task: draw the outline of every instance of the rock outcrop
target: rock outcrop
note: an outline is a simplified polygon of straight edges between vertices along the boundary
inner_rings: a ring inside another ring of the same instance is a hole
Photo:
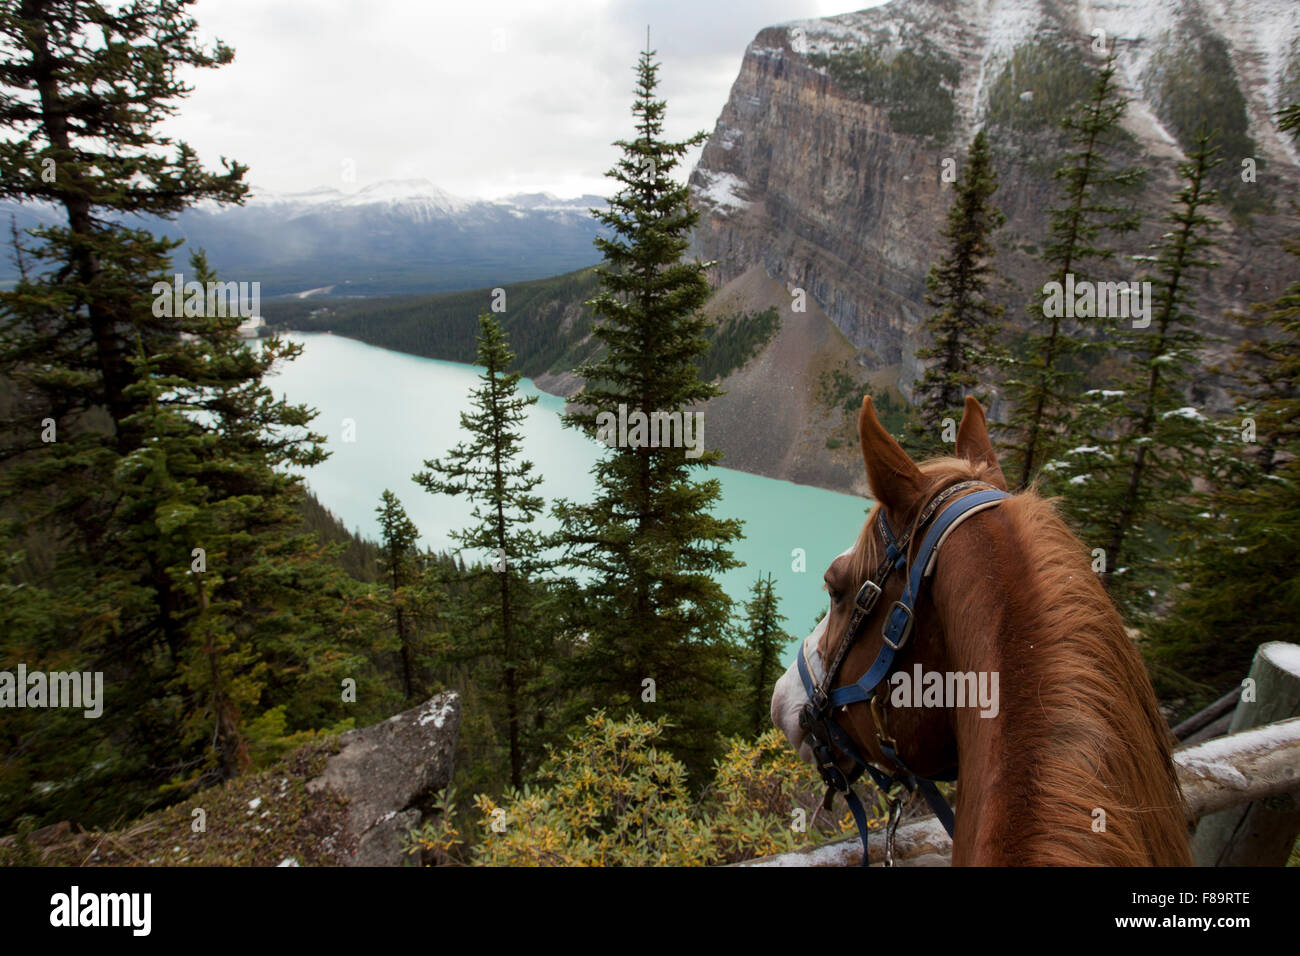
[[[419,825],[430,797],[450,783],[461,705],[455,692],[446,692],[381,723],[332,738],[323,736],[295,749],[262,771],[240,776],[110,831],[80,829],[65,821],[30,832],[0,837],[0,865],[101,866],[399,866],[415,862],[402,846],[408,829]]]
[[[853,362],[855,350],[814,300],[806,299],[804,311],[795,311],[785,288],[756,265],[715,292],[708,307],[716,315],[759,312],[774,306],[781,321],[776,334],[758,355],[723,381],[724,394],[704,405],[707,443],[723,452],[725,467],[809,485],[868,494],[857,442],[827,445],[839,426],[839,409],[828,409],[819,398],[825,376]]]
[[[371,727],[350,731],[339,737],[339,751],[327,760],[324,773],[307,783],[308,793],[327,791],[347,800],[345,829],[351,849],[340,862],[352,866],[400,866],[409,859],[403,847],[404,834],[421,823],[424,802],[451,782],[460,710],[460,697],[450,690]]]

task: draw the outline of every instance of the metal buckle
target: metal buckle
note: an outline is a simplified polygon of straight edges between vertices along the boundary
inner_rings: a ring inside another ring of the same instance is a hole
[[[877,731],[877,738],[880,743],[896,750],[896,741],[887,731],[883,714],[880,708],[880,699],[878,695],[873,695],[870,701],[870,712]]]
[[[881,587],[873,580],[869,578],[862,586],[857,594],[855,601],[856,606],[861,609],[864,613],[869,613],[872,609],[882,593]],[[868,596],[864,603],[864,595]]]
[[[850,786],[847,777],[835,762],[829,746],[824,744],[814,749],[820,775],[827,786],[841,793],[849,793]]]
[[[899,600],[894,602],[882,626],[881,632],[884,643],[897,652],[907,643],[914,625],[914,613],[912,608]],[[897,643],[890,640],[888,636],[888,628],[894,616],[894,611],[897,607],[907,612],[907,622]]]

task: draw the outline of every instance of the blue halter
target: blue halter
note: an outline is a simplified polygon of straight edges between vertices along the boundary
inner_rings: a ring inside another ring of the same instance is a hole
[[[813,680],[801,646],[797,659],[797,670],[809,699],[800,716],[800,724],[809,737],[820,774],[828,787],[822,807],[829,809],[835,791],[843,794],[857,825],[863,849],[862,866],[868,865],[868,833],[865,809],[851,785],[865,770],[882,793],[888,794],[896,783],[921,792],[951,837],[954,831],[954,815],[932,779],[919,777],[900,759],[893,740],[881,739],[881,751],[900,770],[890,776],[867,761],[833,717],[833,709],[872,700],[877,688],[892,672],[895,657],[910,638],[915,620],[915,608],[944,539],[961,521],[977,511],[996,506],[1011,495],[979,481],[965,481],[946,488],[927,505],[916,524],[917,531],[932,520],[914,559],[909,563],[907,555],[910,533],[898,541],[890,528],[882,510],[878,518],[886,546],[886,555],[875,575],[864,583],[856,595],[854,610],[836,653],[820,684]],[[892,571],[907,570],[907,582],[901,598],[893,603],[882,627],[882,645],[869,669],[857,680],[828,691],[848,651],[859,636]],[[847,775],[838,767],[834,749],[849,757],[856,767]],[[891,810],[889,833],[890,845],[897,822],[897,802]],[[955,494],[975,487],[986,489],[950,501]]]

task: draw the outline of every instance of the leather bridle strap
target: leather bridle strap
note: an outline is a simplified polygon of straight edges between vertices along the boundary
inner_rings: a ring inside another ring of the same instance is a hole
[[[941,507],[956,494],[973,487],[992,489],[987,483],[972,480],[957,483],[943,490],[930,501],[918,517],[912,528],[899,539],[895,538],[882,508],[877,521],[886,549],[885,555],[875,572],[860,588],[855,598],[855,605],[840,642],[819,686],[824,693],[837,675],[847,653],[855,641],[862,625],[882,593],[884,584],[895,569],[904,569],[907,564],[907,552],[914,533],[924,527]]]
[[[863,676],[853,683],[839,687],[826,696],[832,708],[869,700],[877,687],[888,675],[892,668],[895,655],[905,645],[911,634],[914,622],[915,606],[920,597],[925,579],[933,572],[939,546],[960,523],[977,512],[995,506],[1010,495],[995,488],[962,497],[941,514],[930,527],[914,560],[910,563],[908,581],[903,595],[894,604],[882,628],[883,644],[873,664]],[[827,684],[835,677],[828,671],[825,678]]]
[[[865,770],[886,795],[900,782],[909,790],[920,789],[951,838],[955,823],[951,809],[933,781],[916,776],[897,754],[895,747],[882,744],[882,751],[901,772],[890,776],[869,763],[858,751],[848,734],[835,722],[832,711],[837,707],[867,701],[892,670],[895,654],[903,648],[912,633],[916,607],[926,579],[933,573],[939,548],[962,521],[980,511],[995,506],[1011,495],[981,481],[962,481],[943,490],[928,503],[909,532],[896,541],[883,512],[878,516],[887,552],[876,573],[858,591],[853,612],[835,654],[820,681],[813,681],[802,649],[797,654],[797,670],[809,699],[799,719],[810,739],[819,770],[829,789],[824,802],[828,807],[834,791],[843,793],[856,822],[863,848],[862,866],[868,865],[868,841],[865,811],[850,784]],[[895,568],[909,569],[906,587],[882,626],[882,647],[866,673],[853,683],[828,691],[882,591],[882,586]],[[915,558],[909,563],[907,551],[913,534],[930,524]],[[831,750],[832,745],[852,760],[856,767],[847,776],[837,765]],[[975,487],[986,489],[960,498],[949,506],[955,495]]]

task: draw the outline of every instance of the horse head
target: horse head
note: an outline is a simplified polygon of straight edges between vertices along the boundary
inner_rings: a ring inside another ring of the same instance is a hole
[[[953,863],[1188,865],[1191,859],[1168,731],[1140,656],[1091,565],[1088,552],[1047,502],[1031,490],[1010,497],[977,400],[967,398],[953,456],[917,464],[882,427],[868,396],[857,421],[867,476],[875,504],[855,541],[824,573],[829,609],[774,688],[771,718],[803,758],[816,763],[825,779],[854,803],[846,781],[865,767],[876,781],[940,779],[961,767],[953,845]]]
[[[1005,491],[1006,483],[993,451],[982,409],[976,400],[969,397],[957,435],[956,456],[916,464],[880,424],[869,396],[861,407],[858,425],[867,476],[875,504],[856,539],[824,572],[824,585],[829,597],[829,611],[799,649],[818,681],[844,637],[858,591],[884,559],[886,544],[878,528],[882,514],[892,530],[912,529],[926,504],[943,488],[964,481],[977,481]],[[889,768],[891,761],[881,749],[882,738],[897,741],[898,754],[915,773],[935,778],[956,769],[956,741],[950,716],[942,707],[890,707],[887,694],[878,694],[874,708],[869,701],[846,706],[837,713],[843,727],[871,760]],[[895,660],[895,671],[913,675],[918,664],[922,673],[949,673],[951,667],[940,616],[934,613],[932,592],[925,592],[915,609],[914,632]],[[866,672],[883,644],[882,623],[904,589],[905,573],[890,574],[881,595],[840,667],[841,674],[855,676]],[[806,761],[813,758],[798,717],[808,698],[793,664],[778,682],[772,701],[772,719]]]

